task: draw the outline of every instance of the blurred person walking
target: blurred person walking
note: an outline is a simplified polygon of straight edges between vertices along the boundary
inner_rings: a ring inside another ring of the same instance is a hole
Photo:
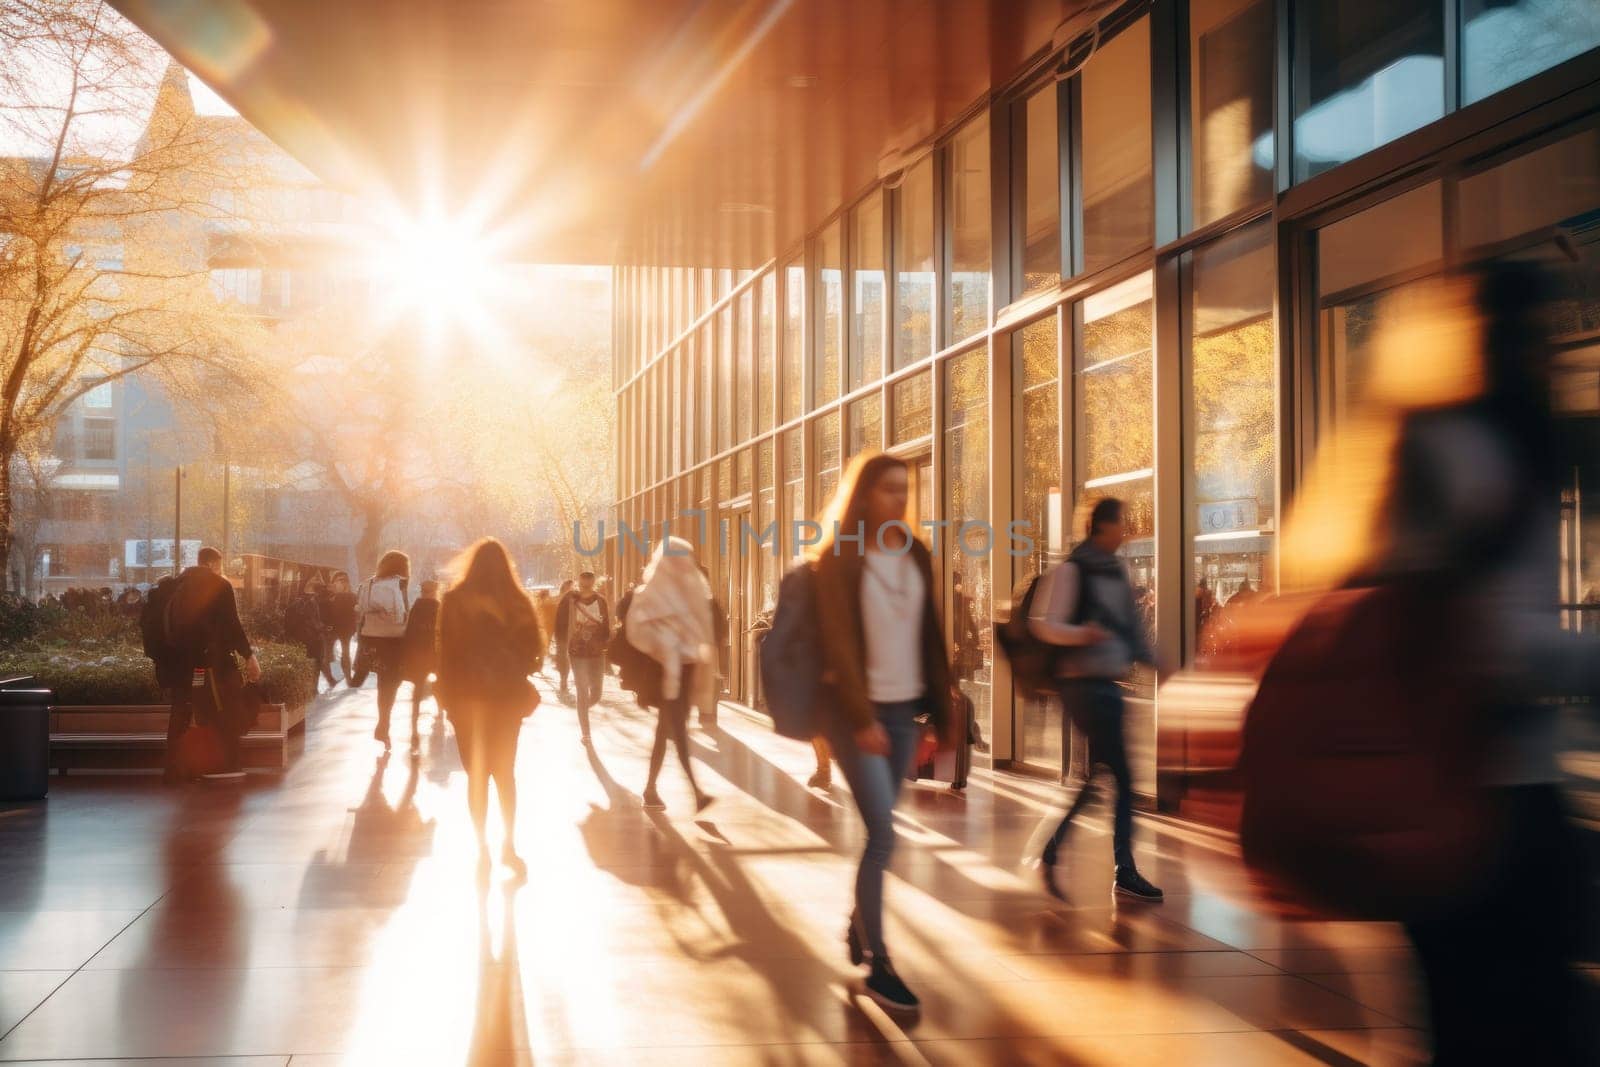
[[[577,587],[569,602],[565,648],[575,684],[577,710],[583,744],[591,744],[590,711],[602,695],[606,647],[611,633],[611,616],[608,601],[595,589],[596,581],[594,572],[586,571],[579,575]]]
[[[707,670],[697,672],[695,691],[691,699],[691,706],[696,710],[698,725],[703,729],[714,729],[717,723],[720,704],[719,699],[725,673],[723,669],[725,658],[728,653],[729,624],[727,612],[713,590],[709,598],[712,615],[714,657]],[[707,585],[709,591],[712,587],[709,569],[702,563],[697,566]]]
[[[553,639],[556,631],[556,624],[557,602],[548,588],[541,588],[534,594],[534,604],[541,631],[549,639]],[[548,647],[545,651],[547,656],[552,653]]]
[[[914,1013],[921,1004],[894,969],[886,946],[883,915],[884,877],[895,845],[894,808],[924,730],[917,719],[924,715],[943,741],[951,725],[951,668],[935,596],[930,550],[910,533],[909,472],[904,460],[866,451],[851,462],[826,513],[821,541],[812,549],[807,565],[814,569],[815,604],[829,714],[825,729],[828,744],[849,786],[868,835],[855,881],[854,906],[845,940],[851,964],[871,963],[865,991],[876,1003],[891,1011]]]
[[[1377,560],[1366,579],[1381,582],[1421,579],[1452,596],[1484,637],[1473,645],[1474,661],[1491,673],[1487,798],[1503,822],[1498,853],[1480,883],[1435,915],[1406,923],[1426,981],[1437,1063],[1597,1063],[1595,1017],[1587,1011],[1585,983],[1575,968],[1592,916],[1584,844],[1569,816],[1561,788],[1559,706],[1566,697],[1598,694],[1600,645],[1560,629],[1558,556],[1563,448],[1551,409],[1551,350],[1543,318],[1550,296],[1549,281],[1531,264],[1506,263],[1489,268],[1474,279],[1473,297],[1481,338],[1483,393],[1478,399],[1409,413],[1403,420]]]
[[[715,799],[698,788],[693,769],[686,726],[698,674],[715,669],[714,624],[710,588],[692,558],[692,546],[683,538],[671,537],[658,544],[639,586],[634,590],[624,616],[624,637],[627,643],[660,668],[659,685],[638,691],[640,702],[658,707],[657,726],[642,800],[647,811],[665,808],[656,786],[670,738],[693,791],[697,811],[703,810]]]
[[[390,718],[402,679],[404,642],[408,612],[409,557],[401,551],[391,550],[381,556],[373,576],[363,582],[357,593],[358,641],[354,672],[349,678],[350,688],[361,688],[370,672],[377,675],[378,718],[373,737],[382,743],[386,752],[390,747]]]
[[[303,645],[318,674],[326,680],[330,689],[336,684],[328,658],[330,632],[323,619],[320,604],[325,588],[319,579],[311,579],[285,609],[284,630],[288,637]]]
[[[165,642],[170,649],[170,678],[182,681],[173,688],[166,749],[167,761],[164,778],[169,783],[179,781],[182,772],[174,760],[181,737],[193,720],[193,702],[195,689],[210,686],[215,727],[221,736],[223,752],[223,770],[205,777],[243,778],[239,749],[240,731],[230,718],[224,694],[233,690],[241,672],[244,683],[259,683],[262,668],[242,625],[233,586],[222,574],[222,554],[208,545],[199,549],[197,566],[189,567],[178,577],[163,607]]]
[[[422,702],[432,693],[432,680],[438,669],[438,632],[440,605],[439,597],[440,585],[438,581],[429,580],[421,583],[419,599],[411,606],[403,639],[402,660],[402,677],[412,685],[412,707],[410,755],[420,755],[421,741],[419,726]]]
[[[555,645],[555,661],[558,674],[560,696],[565,697],[568,693],[568,680],[571,667],[567,646],[567,637],[570,625],[571,601],[575,591],[575,582],[571,579],[567,579],[562,582],[557,594],[557,600],[554,635]]]
[[[1087,538],[1045,576],[1046,586],[1035,596],[1028,626],[1034,638],[1067,650],[1055,658],[1060,703],[1073,724],[1088,739],[1090,771],[1044,848],[1040,861],[1045,888],[1053,897],[1062,895],[1053,877],[1060,850],[1075,819],[1094,793],[1096,769],[1104,766],[1113,777],[1116,791],[1113,813],[1114,893],[1144,901],[1161,902],[1164,893],[1137,871],[1132,850],[1132,784],[1125,737],[1125,710],[1121,685],[1136,663],[1154,664],[1125,563],[1115,554],[1124,541],[1124,504],[1110,497],[1095,502],[1088,520]]]
[[[337,645],[343,679],[349,679],[352,672],[353,641],[358,626],[357,597],[351,590],[348,574],[342,571],[334,573],[319,606],[321,616],[329,632],[327,657],[331,665],[334,650]]]
[[[490,779],[495,783],[502,819],[502,862],[520,878],[527,868],[516,852],[516,752],[523,719],[537,707],[540,697],[528,677],[541,666],[545,643],[532,602],[522,588],[509,555],[499,541],[487,537],[470,547],[450,569],[460,578],[444,595],[440,611],[437,697],[453,725],[468,780],[468,805],[479,849],[479,873],[486,876],[491,862],[486,829]]]

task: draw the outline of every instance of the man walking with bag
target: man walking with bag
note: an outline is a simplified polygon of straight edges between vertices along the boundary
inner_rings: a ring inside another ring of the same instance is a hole
[[[221,771],[206,777],[243,778],[239,754],[239,733],[223,695],[235,691],[241,664],[245,683],[259,683],[261,667],[242,625],[232,584],[222,574],[222,554],[210,546],[199,549],[197,566],[186,569],[179,577],[166,606],[165,633],[174,654],[173,678],[182,680],[173,687],[166,751],[165,781],[178,782],[182,772],[174,760],[179,740],[192,722],[195,690],[211,687],[210,708],[223,743],[224,765]]]
[[[1028,628],[1036,639],[1062,647],[1055,669],[1063,710],[1089,741],[1089,774],[1042,852],[1044,886],[1052,895],[1061,896],[1054,880],[1054,865],[1072,822],[1093,793],[1096,768],[1103,765],[1112,773],[1116,788],[1113,828],[1116,894],[1151,902],[1162,901],[1163,892],[1137,872],[1132,851],[1132,784],[1125,739],[1124,704],[1120,683],[1137,663],[1154,664],[1154,657],[1142,626],[1125,564],[1115,554],[1124,541],[1124,506],[1121,500],[1106,498],[1096,502],[1090,516],[1087,539],[1047,575],[1047,585],[1034,600]]]

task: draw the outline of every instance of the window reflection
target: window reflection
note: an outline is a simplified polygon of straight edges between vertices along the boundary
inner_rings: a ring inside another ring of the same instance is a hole
[[[1085,272],[1093,272],[1153,243],[1153,215],[1150,48],[1149,19],[1144,17],[1111,40],[1087,63],[1082,75],[1082,181],[1083,256]]]
[[[1271,223],[1263,220],[1190,254],[1193,282],[1189,337],[1193,399],[1194,525],[1195,584],[1192,607],[1201,658],[1224,649],[1229,639],[1228,608],[1276,591],[1271,559],[1276,528],[1276,349],[1271,316],[1274,257]]]
[[[1020,426],[1013,465],[1016,479],[1016,518],[1026,523],[1035,548],[1026,558],[1015,560],[1015,576],[1020,582],[1043,572],[1057,557],[1062,544],[1060,535],[1061,503],[1060,400],[1057,315],[1052,314],[1018,331],[1014,349],[1019,387],[1017,416]],[[1060,703],[1054,698],[1033,699],[1017,694],[1021,728],[1020,758],[1029,763],[1059,770],[1062,766],[1062,725]]]
[[[698,356],[699,404],[698,430],[699,434],[699,457],[701,461],[708,459],[716,450],[714,446],[715,412],[714,398],[715,394],[716,360],[713,327],[708,322],[701,330]]]
[[[841,346],[843,322],[843,271],[840,224],[837,220],[823,230],[817,240],[816,309],[818,334],[814,346],[813,406],[820,406],[839,397],[841,377]]]
[[[989,517],[988,352],[981,348],[952,358],[945,364],[946,422],[945,518],[950,522],[941,538],[942,554],[947,563],[947,611],[952,612],[952,627],[961,628],[964,620],[953,616],[958,607],[971,612],[979,638],[978,651],[960,683],[963,691],[973,700],[983,736],[990,735],[992,641],[986,621],[991,617],[991,599],[989,553],[994,549],[986,532]],[[954,591],[959,582],[963,603],[956,605]]]
[[[1191,124],[1193,171],[1193,222],[1197,228],[1268,198],[1272,191],[1273,54],[1274,50],[1273,4],[1268,0],[1193,0],[1190,6]]]
[[[725,306],[716,317],[718,335],[717,340],[717,451],[727,450],[734,444],[734,424],[735,398],[733,393],[735,352],[734,341],[734,314],[732,306]]]
[[[1295,6],[1296,69],[1294,144],[1296,180],[1305,180],[1440,118],[1444,109],[1444,5],[1434,0],[1395,0],[1386,4],[1350,3],[1345,0],[1304,0]]]
[[[881,376],[883,357],[885,280],[882,195],[875,191],[859,204],[851,214],[852,261],[851,326],[847,390],[852,390]]]
[[[734,444],[747,440],[753,435],[755,359],[752,347],[753,291],[746,287],[736,302],[737,316],[734,321],[736,358],[734,391],[735,411]]]
[[[827,505],[839,483],[841,464],[841,416],[837,409],[814,420],[815,450],[815,460],[813,465],[814,499],[819,510]]]
[[[758,391],[757,408],[757,432],[765,432],[774,425],[776,370],[776,277],[769,271],[759,283],[759,309],[757,325],[757,364],[756,387]]]
[[[933,350],[934,225],[933,208],[933,159],[927,156],[909,170],[895,196],[894,248],[896,277],[894,367],[900,369],[930,355]]]
[[[881,395],[875,392],[850,404],[848,411],[848,424],[849,438],[848,449],[843,458],[845,462],[861,451],[882,448],[882,406]]]
[[[1021,140],[1023,183],[1020,218],[1016,223],[1022,245],[1022,287],[1026,293],[1057,285],[1061,276],[1060,136],[1057,86],[1051,83],[1030,96],[1022,107]]]
[[[931,373],[921,372],[894,384],[891,389],[892,430],[891,443],[899,444],[931,435],[932,423]]]
[[[1463,103],[1472,103],[1600,45],[1600,6],[1591,0],[1461,0]]]
[[[802,404],[804,343],[803,326],[805,299],[805,269],[799,260],[785,266],[784,291],[785,300],[781,359],[783,364],[780,398],[781,421],[786,422],[800,416]]]
[[[980,118],[962,129],[951,142],[949,153],[950,274],[948,292],[953,342],[962,340],[987,326],[990,289],[991,203],[988,118]]]

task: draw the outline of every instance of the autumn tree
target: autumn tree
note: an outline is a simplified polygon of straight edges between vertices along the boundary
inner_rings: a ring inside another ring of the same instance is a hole
[[[259,329],[254,319],[218,301],[210,287],[208,255],[209,230],[227,211],[217,191],[247,181],[214,125],[196,120],[178,69],[144,36],[100,0],[10,0],[0,13],[0,134],[26,151],[0,159],[0,563],[8,575],[15,505],[13,482],[24,451],[48,449],[57,421],[92,388],[136,374],[155,378],[177,409],[250,390]],[[120,142],[128,129],[144,131],[131,146]]]

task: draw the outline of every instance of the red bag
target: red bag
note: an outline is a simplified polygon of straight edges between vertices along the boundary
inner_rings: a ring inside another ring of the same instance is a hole
[[[176,744],[173,762],[180,776],[188,779],[224,771],[226,762],[221,734],[216,727],[208,723],[193,724],[180,735]]]
[[[1431,912],[1472,888],[1495,855],[1499,826],[1483,776],[1492,694],[1472,670],[1470,612],[1460,598],[1418,583],[1329,592],[1306,613],[1267,668],[1245,721],[1240,768],[1244,791],[1240,838],[1245,860],[1271,902],[1286,914],[1322,913],[1360,919],[1399,920]]]

